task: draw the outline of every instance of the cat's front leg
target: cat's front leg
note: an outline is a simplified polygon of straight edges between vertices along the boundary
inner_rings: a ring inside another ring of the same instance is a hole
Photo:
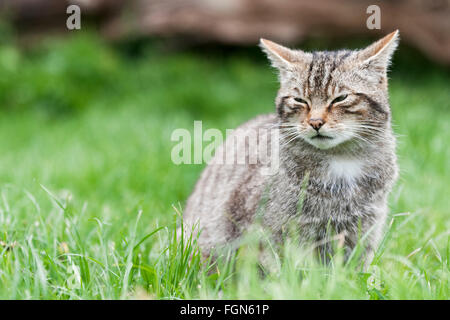
[[[376,219],[371,219],[361,224],[354,228],[350,228],[346,231],[345,238],[345,245],[346,249],[345,254],[345,260],[354,259],[358,259],[363,268],[366,272],[372,262],[381,239],[385,219],[383,213],[379,213]]]

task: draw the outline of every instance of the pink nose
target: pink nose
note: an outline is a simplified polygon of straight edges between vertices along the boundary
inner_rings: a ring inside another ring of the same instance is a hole
[[[315,130],[319,130],[324,124],[325,123],[323,119],[319,118],[313,118],[308,121],[308,122]]]

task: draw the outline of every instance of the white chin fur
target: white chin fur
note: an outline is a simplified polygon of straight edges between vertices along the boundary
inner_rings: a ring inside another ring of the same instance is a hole
[[[319,149],[324,150],[332,148],[346,141],[347,139],[339,137],[335,137],[331,139],[325,139],[319,140],[318,138],[312,139],[314,138],[305,138],[306,141],[310,144]]]

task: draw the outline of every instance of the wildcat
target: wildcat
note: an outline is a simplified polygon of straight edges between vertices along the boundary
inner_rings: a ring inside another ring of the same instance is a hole
[[[318,250],[324,256],[329,255],[331,250],[328,244],[330,229],[344,237],[343,244],[348,255],[361,237],[365,236],[364,263],[370,263],[380,238],[388,210],[387,197],[397,177],[395,139],[391,127],[391,116],[388,98],[388,84],[387,71],[391,57],[398,44],[398,29],[362,50],[343,50],[331,52],[308,52],[290,49],[265,39],[260,39],[260,46],[278,72],[280,87],[275,101],[276,113],[257,117],[242,125],[228,140],[258,129],[256,143],[263,141],[278,145],[279,168],[273,174],[264,174],[263,170],[267,165],[267,161],[255,164],[222,162],[224,152],[249,155],[245,148],[250,146],[248,140],[242,140],[236,145],[226,143],[219,147],[213,159],[204,170],[187,202],[183,218],[186,230],[200,229],[199,244],[203,254],[207,257],[213,250],[236,242],[255,219],[259,211],[262,224],[270,229],[280,241],[286,225],[294,219],[300,234],[300,239],[306,243],[320,243]],[[271,138],[264,129],[276,128],[280,133],[277,139]],[[300,211],[298,207],[300,196],[303,200]]]

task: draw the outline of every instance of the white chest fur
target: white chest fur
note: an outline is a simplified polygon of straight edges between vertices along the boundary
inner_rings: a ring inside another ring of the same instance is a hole
[[[338,180],[343,180],[350,184],[354,183],[358,178],[362,175],[363,171],[364,162],[359,159],[344,157],[334,157],[329,161],[328,172],[328,178],[335,181]]]

